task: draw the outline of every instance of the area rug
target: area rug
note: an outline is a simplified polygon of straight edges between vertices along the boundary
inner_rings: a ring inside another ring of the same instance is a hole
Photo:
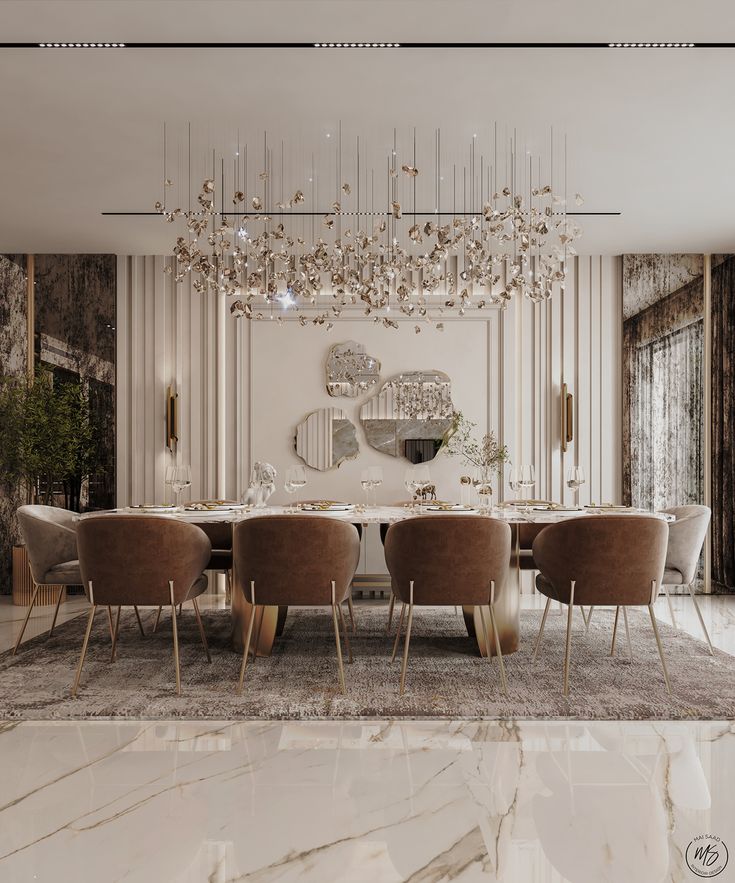
[[[357,632],[352,638],[354,663],[345,666],[347,694],[339,693],[331,614],[329,610],[292,609],[271,656],[249,665],[242,697],[234,692],[241,658],[229,648],[230,618],[227,610],[203,613],[213,661],[207,665],[192,610],[185,610],[179,620],[183,695],[175,696],[170,620],[165,614],[157,632],[141,638],[132,611],[122,614],[117,661],[109,663],[110,639],[105,616],[97,615],[78,697],[72,700],[69,694],[87,617],[80,617],[59,627],[51,639],[41,636],[23,645],[17,656],[0,654],[0,720],[128,719],[534,719],[627,720],[650,719],[735,719],[735,657],[718,651],[711,658],[705,644],[662,623],[660,630],[675,695],[667,697],[648,611],[630,611],[633,662],[629,662],[621,618],[617,656],[609,657],[613,612],[597,608],[588,634],[580,616],[575,614],[569,698],[562,695],[562,671],[566,618],[553,611],[548,616],[542,651],[536,663],[530,658],[540,622],[540,611],[522,611],[520,651],[505,657],[509,691],[507,698],[500,693],[497,662],[480,658],[461,618],[450,608],[422,608],[415,613],[405,696],[398,695],[400,661],[390,662],[392,639],[385,634],[387,606],[366,604],[357,607]]]

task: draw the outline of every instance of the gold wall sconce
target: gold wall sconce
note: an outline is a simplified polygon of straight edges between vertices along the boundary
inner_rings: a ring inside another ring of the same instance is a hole
[[[178,395],[169,385],[166,395],[166,444],[170,451],[174,452],[178,441]]]
[[[574,404],[573,395],[568,392],[567,384],[563,383],[561,389],[561,450],[566,453],[569,444],[573,441],[574,409]]]

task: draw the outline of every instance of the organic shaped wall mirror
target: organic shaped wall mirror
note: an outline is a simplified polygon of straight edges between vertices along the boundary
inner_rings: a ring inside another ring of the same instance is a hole
[[[296,428],[295,445],[296,454],[309,466],[322,472],[339,466],[344,460],[353,459],[358,455],[359,448],[356,436],[356,427],[347,417],[344,411],[338,408],[323,408],[310,413]]]
[[[330,350],[326,363],[326,378],[327,390],[330,396],[342,396],[355,397],[372,388],[379,381],[380,367],[380,362],[372,356],[368,355],[364,346],[354,341],[350,340],[343,343],[334,345]]]
[[[405,373],[392,378],[385,383],[378,394],[366,402],[361,409],[360,418],[370,446],[381,452],[396,457],[404,456],[414,463],[426,462],[434,458],[440,447],[444,435],[451,426],[454,409],[451,394],[451,381],[447,375],[438,371],[419,371]]]

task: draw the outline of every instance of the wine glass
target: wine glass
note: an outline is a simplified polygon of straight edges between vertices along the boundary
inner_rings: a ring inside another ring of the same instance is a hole
[[[492,483],[490,470],[486,467],[477,467],[472,482],[478,495],[480,508],[483,512],[491,507]]]
[[[409,495],[411,502],[413,501],[417,491],[417,483],[416,479],[415,468],[413,466],[406,468],[404,475],[404,486]]]
[[[523,489],[530,489],[534,487],[536,483],[535,472],[535,466],[531,464],[528,464],[519,466],[518,477],[519,486]]]
[[[383,484],[383,472],[382,467],[374,466],[367,469],[369,481],[371,482],[370,488],[373,492],[373,506],[377,509],[377,503],[375,490]]]
[[[414,471],[416,487],[416,493],[421,495],[421,502],[424,502],[424,496],[430,487],[431,485],[431,479],[429,467],[426,465],[418,465],[414,467]]]
[[[584,469],[581,467],[578,466],[574,467],[570,467],[567,474],[567,485],[573,492],[575,496],[575,506],[578,506],[579,496],[579,488],[585,483],[586,479]]]
[[[178,465],[173,468],[171,475],[171,485],[176,497],[176,505],[178,508],[181,504],[181,493],[187,488],[191,486],[191,467],[188,465]]]
[[[372,485],[372,481],[369,469],[366,468],[361,471],[361,484],[362,488],[365,493],[365,508],[369,510],[369,492]]]
[[[512,467],[510,471],[508,480],[510,489],[517,495],[517,494],[521,487],[519,479],[519,471],[516,467]]]
[[[296,495],[299,490],[306,486],[307,481],[306,470],[304,466],[298,465],[293,465],[288,467],[285,478],[284,487],[287,493]],[[293,507],[289,507],[291,511],[296,511],[298,507],[295,496]]]
[[[166,467],[165,478],[165,485],[172,487],[175,473],[176,467],[175,465],[169,465]]]

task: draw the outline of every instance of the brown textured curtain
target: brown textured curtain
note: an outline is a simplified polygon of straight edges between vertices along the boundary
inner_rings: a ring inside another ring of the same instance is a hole
[[[712,282],[712,540],[712,578],[715,590],[735,592],[735,519],[733,509],[735,505],[735,455],[733,449],[733,437],[735,433],[735,256],[713,257]]]
[[[623,491],[626,502],[646,509],[703,502],[703,430],[703,333],[704,297],[703,280],[699,278],[658,301],[625,321],[623,329],[623,383],[624,405],[623,446]]]

